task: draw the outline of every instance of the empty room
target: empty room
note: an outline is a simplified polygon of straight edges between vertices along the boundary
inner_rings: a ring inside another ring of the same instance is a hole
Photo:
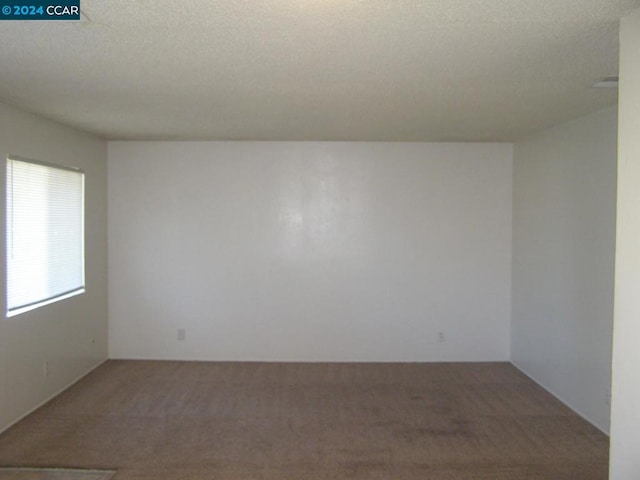
[[[250,479],[545,480],[632,480],[640,478],[636,433],[640,428],[639,326],[640,244],[640,0],[398,0],[110,1],[85,0],[0,2],[0,150],[4,159],[0,246],[2,254],[0,344],[0,480],[246,480]]]

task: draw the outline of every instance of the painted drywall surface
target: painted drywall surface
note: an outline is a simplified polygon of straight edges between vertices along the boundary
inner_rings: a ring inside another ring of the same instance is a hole
[[[613,310],[613,276],[615,237],[615,223],[617,112],[613,107],[542,132],[514,145],[514,199],[512,301],[512,361],[526,373],[604,431],[609,429],[609,399]]]
[[[107,319],[106,143],[92,136],[4,105],[0,104],[0,151],[4,159],[9,154],[82,168],[85,172],[85,223],[86,293],[10,318],[3,317],[0,323],[0,431],[80,377],[107,357]],[[1,221],[4,225],[5,197],[2,193],[0,203]],[[1,295],[0,308],[6,313],[5,295]],[[49,376],[44,376],[44,362],[49,362]],[[0,249],[4,251],[5,236],[0,235]],[[1,183],[5,182],[5,168],[0,168]],[[5,292],[5,274],[2,273],[0,282]],[[6,270],[4,256],[1,254],[2,272]]]
[[[200,359],[212,360],[370,361],[507,360],[509,356],[512,146],[503,144],[441,144],[225,142],[108,142],[109,199],[110,355],[116,358]],[[185,329],[186,340],[177,340],[177,329]]]
[[[640,429],[640,213],[640,88],[640,9],[623,19],[621,25],[620,87],[619,92],[619,137],[616,258],[614,321],[613,364],[610,469],[610,480],[623,480],[640,478],[640,457],[638,453],[638,433]]]

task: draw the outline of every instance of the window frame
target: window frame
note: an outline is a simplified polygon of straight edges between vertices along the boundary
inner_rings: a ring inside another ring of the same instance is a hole
[[[5,314],[7,318],[13,317],[32,310],[51,304],[85,293],[86,289],[86,246],[85,213],[86,191],[86,175],[83,169],[74,166],[64,165],[28,158],[19,155],[9,154],[5,156],[5,175],[7,175],[8,165],[9,161],[15,161],[33,164],[49,168],[73,172],[81,175],[80,229],[81,252],[80,256],[82,277],[80,286],[72,290],[60,293],[52,297],[50,297],[9,309],[9,250],[8,239],[10,230],[9,225],[7,196],[9,189],[9,177],[5,178],[4,186],[5,206],[4,233],[5,243]]]

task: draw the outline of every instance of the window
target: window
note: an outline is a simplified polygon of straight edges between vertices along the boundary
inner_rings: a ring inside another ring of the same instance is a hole
[[[10,156],[7,160],[6,193],[7,314],[11,316],[84,292],[84,173],[78,169],[63,167]]]

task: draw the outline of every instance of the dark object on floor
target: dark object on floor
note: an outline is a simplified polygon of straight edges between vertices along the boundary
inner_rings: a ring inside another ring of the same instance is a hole
[[[45,469],[23,468],[0,468],[0,480],[108,480],[116,473],[112,471],[81,470],[69,469]]]

